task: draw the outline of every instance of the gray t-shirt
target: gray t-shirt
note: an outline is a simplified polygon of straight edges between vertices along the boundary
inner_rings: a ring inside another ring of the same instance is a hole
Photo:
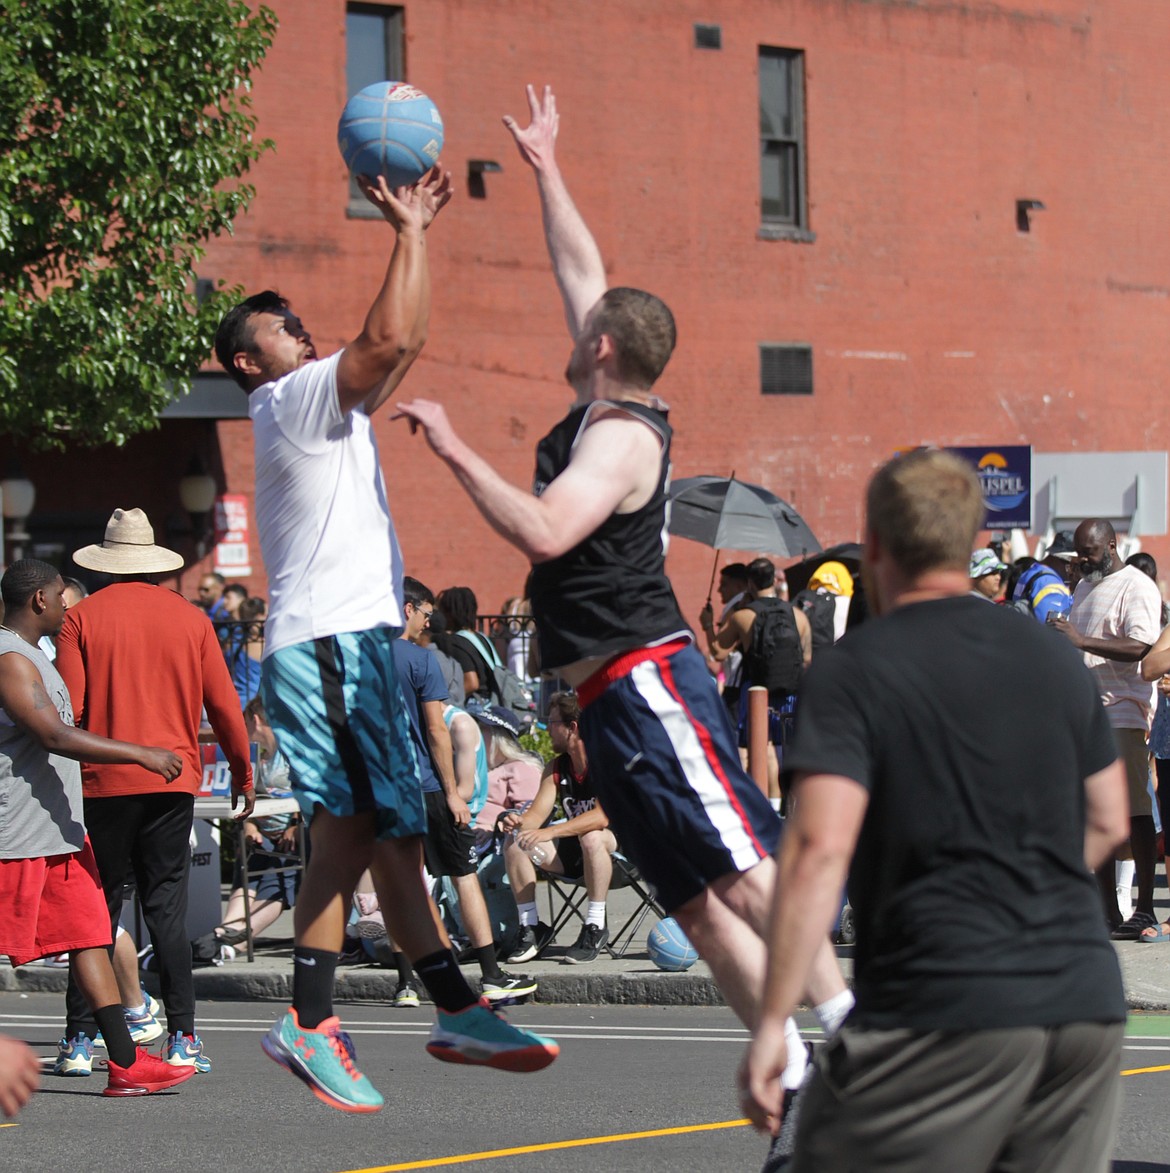
[[[81,770],[78,762],[47,752],[34,737],[13,722],[6,710],[0,707],[0,859],[36,858],[75,853],[83,847],[86,833],[83,821]],[[73,711],[67,687],[51,661],[38,648],[8,630],[0,629],[0,654],[25,655],[39,671],[46,690],[64,724],[74,725]]]

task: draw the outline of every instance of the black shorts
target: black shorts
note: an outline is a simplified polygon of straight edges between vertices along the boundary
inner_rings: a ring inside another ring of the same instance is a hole
[[[427,822],[427,829],[423,840],[425,861],[428,872],[436,878],[447,876],[458,877],[476,874],[478,863],[475,834],[471,825],[461,827],[456,824],[442,791],[424,793]]]
[[[565,877],[571,879],[580,879],[584,878],[583,854],[579,837],[563,837],[556,839],[553,843]]]

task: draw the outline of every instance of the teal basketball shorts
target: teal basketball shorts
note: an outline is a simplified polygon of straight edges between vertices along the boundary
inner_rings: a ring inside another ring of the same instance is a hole
[[[409,719],[393,663],[392,644],[400,629],[384,627],[318,638],[277,650],[263,661],[260,694],[282,751],[289,761],[291,785],[307,821],[321,808],[339,817],[375,811],[378,838],[411,836],[426,832],[426,819],[415,753],[410,736]]]

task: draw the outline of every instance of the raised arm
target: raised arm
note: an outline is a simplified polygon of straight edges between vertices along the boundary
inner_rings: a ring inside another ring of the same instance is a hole
[[[374,183],[363,177],[358,178],[360,189],[396,231],[395,244],[381,289],[370,308],[361,333],[345,349],[339,361],[337,375],[339,405],[343,414],[360,406],[368,414],[379,408],[396,388],[424,345],[429,324],[430,300],[430,279],[424,232],[451,196],[450,174],[435,167],[415,185],[391,190],[382,176]]]
[[[546,242],[564,305],[567,323],[574,340],[579,335],[588,312],[605,292],[607,287],[603,261],[595,241],[569,194],[555,158],[555,145],[559,124],[555,98],[549,85],[544,87],[542,99],[538,99],[534,87],[528,84],[526,90],[530,113],[530,125],[522,129],[510,115],[503,119],[525,161],[532,166],[540,195]]]

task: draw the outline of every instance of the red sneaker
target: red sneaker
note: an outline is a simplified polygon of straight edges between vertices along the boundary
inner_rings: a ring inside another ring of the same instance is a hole
[[[137,1047],[135,1062],[128,1067],[121,1067],[111,1059],[108,1064],[110,1080],[102,1095],[110,1097],[140,1096],[154,1093],[179,1085],[196,1074],[195,1066],[172,1066],[159,1057],[152,1055],[144,1048]]]

